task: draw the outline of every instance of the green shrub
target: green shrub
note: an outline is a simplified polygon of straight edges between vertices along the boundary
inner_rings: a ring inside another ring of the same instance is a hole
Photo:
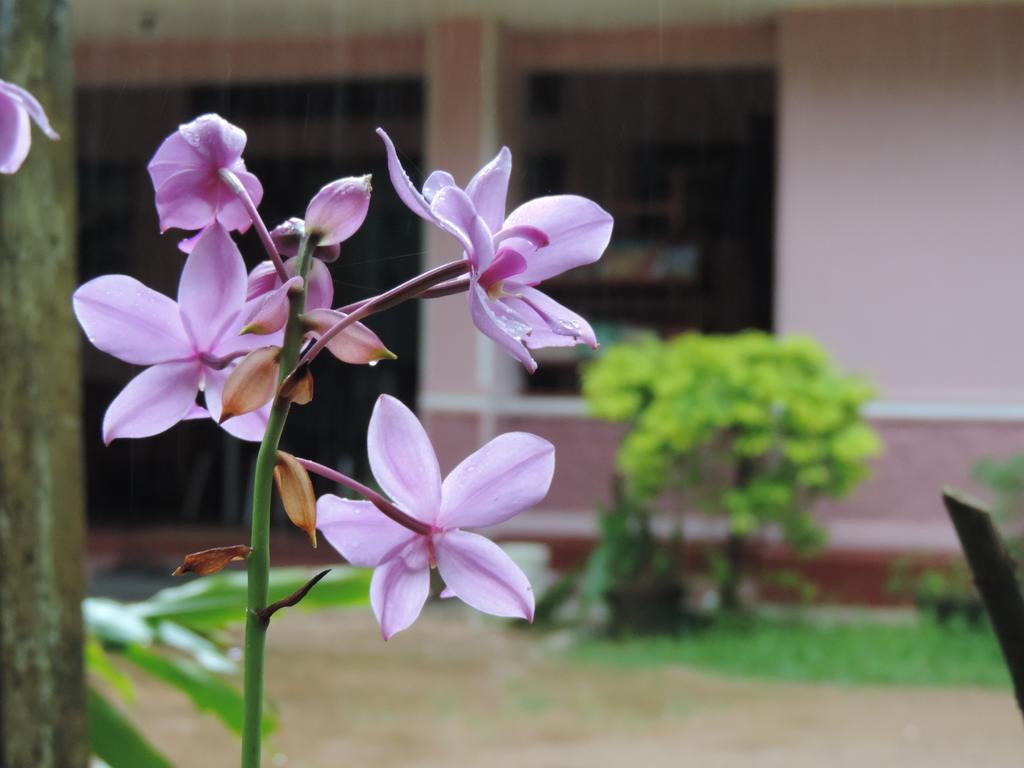
[[[732,538],[723,586],[723,600],[733,602],[740,561],[736,544],[767,525],[777,526],[793,549],[807,554],[823,544],[826,536],[810,512],[816,498],[845,496],[868,475],[868,459],[880,451],[880,441],[859,413],[873,391],[864,380],[837,372],[820,346],[806,337],[777,338],[757,331],[728,336],[682,335],[666,341],[650,338],[614,346],[584,371],[583,390],[592,414],[606,420],[627,422],[632,426],[618,452],[618,469],[629,482],[629,493],[642,501],[670,492],[678,495],[687,507],[727,517]]]

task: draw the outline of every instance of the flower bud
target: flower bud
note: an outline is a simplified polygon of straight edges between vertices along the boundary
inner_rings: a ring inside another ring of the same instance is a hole
[[[270,233],[272,239],[282,256],[291,257],[297,256],[299,248],[305,229],[303,220],[293,217],[275,227]],[[329,245],[320,244],[314,249],[313,256],[323,262],[331,263],[337,260],[340,255],[340,247],[337,242]]]
[[[286,513],[292,523],[307,534],[313,547],[317,547],[316,532],[316,498],[312,483],[306,470],[292,455],[278,450],[276,464],[273,471],[274,481]]]
[[[290,308],[289,295],[291,290],[301,291],[302,278],[298,277],[293,277],[280,286],[254,301],[252,309],[245,325],[238,335],[250,334],[248,333],[264,335],[273,333],[283,328],[287,322]]]
[[[223,423],[227,419],[257,410],[273,398],[277,386],[280,348],[269,346],[250,351],[234,368],[225,383],[222,395],[222,410],[219,423]]]
[[[347,239],[358,230],[367,215],[371,191],[371,176],[367,175],[360,177],[348,177],[330,183],[322,188],[310,202],[305,215],[305,231],[312,235],[317,235],[320,246],[336,244]]]
[[[376,364],[379,360],[398,359],[396,355],[388,349],[374,332],[361,323],[355,322],[334,336],[327,344],[328,350],[341,361],[353,364]],[[311,336],[318,337],[347,316],[343,313],[327,309],[316,309],[305,314],[304,319]]]

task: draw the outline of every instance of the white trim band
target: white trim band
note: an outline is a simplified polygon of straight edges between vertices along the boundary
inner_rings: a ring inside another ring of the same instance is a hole
[[[953,552],[959,549],[953,528],[943,519],[922,521],[864,520],[849,518],[820,520],[829,535],[828,548],[849,550],[897,552]],[[532,511],[523,513],[488,531],[506,538],[570,539],[575,538],[596,540],[599,534],[597,513],[561,511]],[[685,520],[684,535],[688,541],[705,542],[723,540],[727,532],[725,519],[692,514]],[[672,521],[663,515],[652,521],[655,532],[661,536],[669,536],[672,530]],[[783,541],[779,531],[766,531],[759,536],[761,540],[776,543]]]
[[[586,402],[581,396],[543,396],[513,395],[496,398],[478,394],[463,393],[427,392],[420,395],[420,405],[424,410],[460,413],[486,413],[505,416],[521,416],[559,418],[586,418],[588,414]],[[863,414],[866,418],[880,420],[1024,422],[1024,404],[1004,403],[933,402],[876,400],[864,405]]]

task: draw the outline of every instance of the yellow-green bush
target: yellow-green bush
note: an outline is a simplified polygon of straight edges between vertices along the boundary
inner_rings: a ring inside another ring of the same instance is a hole
[[[629,480],[631,492],[641,499],[657,497],[667,491],[680,492],[692,504],[706,513],[727,515],[732,533],[745,537],[767,524],[777,524],[791,545],[805,552],[824,542],[824,534],[811,515],[812,502],[819,497],[843,497],[868,475],[868,459],[880,451],[880,441],[859,413],[873,391],[864,380],[837,372],[820,346],[808,337],[778,338],[758,331],[728,336],[683,335],[664,341],[652,338],[614,346],[584,371],[583,390],[592,414],[603,419],[633,424],[618,453],[618,469]]]

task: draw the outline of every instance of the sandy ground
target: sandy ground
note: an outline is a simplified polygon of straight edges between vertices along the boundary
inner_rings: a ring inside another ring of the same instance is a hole
[[[959,689],[847,688],[825,685],[798,685],[727,679],[680,667],[625,671],[569,662],[548,638],[505,629],[444,607],[429,611],[411,630],[384,644],[369,611],[309,614],[293,611],[274,623],[268,648],[268,691],[277,704],[282,726],[268,749],[266,765],[294,768],[380,767],[453,768],[462,766],[554,768],[697,766],[701,768],[863,766],[999,768],[1024,765],[1024,732],[1009,693]],[[141,679],[134,714],[154,742],[180,766],[236,766],[238,744],[213,718],[197,716],[181,696]]]

